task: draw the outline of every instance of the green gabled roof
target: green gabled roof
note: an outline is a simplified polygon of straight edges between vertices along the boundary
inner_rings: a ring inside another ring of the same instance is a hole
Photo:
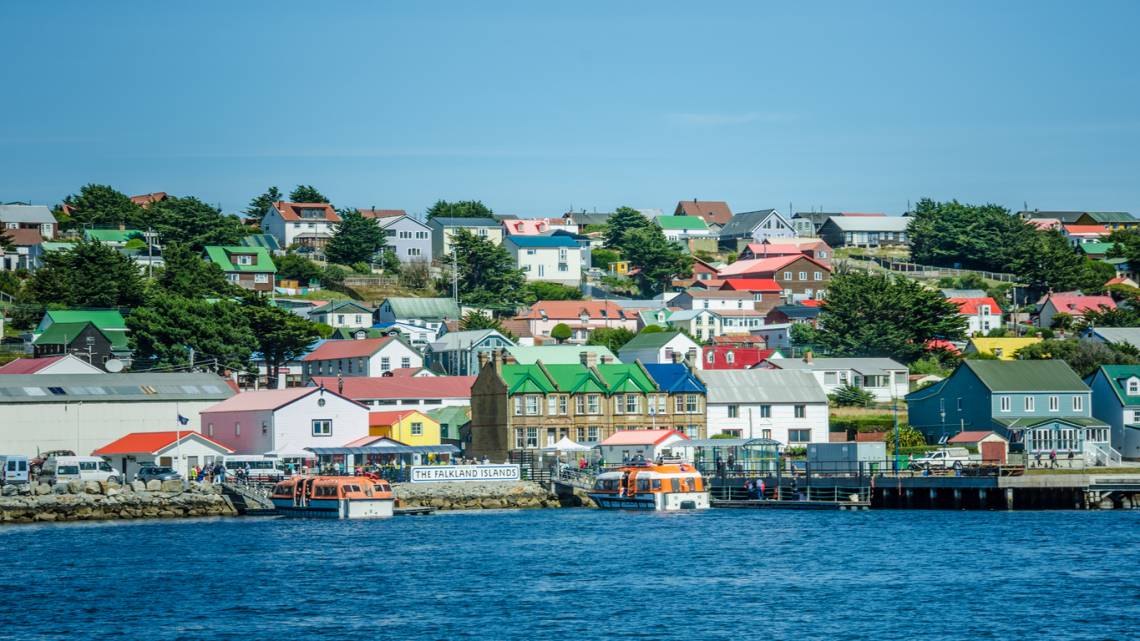
[[[555,392],[556,390],[553,382],[549,380],[538,365],[503,364],[500,374],[506,383],[509,394],[524,393],[539,393],[543,394]]]
[[[84,331],[86,327],[92,326],[106,338],[114,351],[128,350],[126,331],[104,331],[92,322],[63,323],[55,322],[34,340],[35,345],[70,345],[80,333]]]
[[[50,320],[52,324],[59,323],[73,323],[92,322],[101,330],[126,330],[126,324],[122,315],[116,310],[52,310],[45,313],[45,317]]]
[[[209,259],[214,263],[220,266],[223,271],[230,272],[237,272],[276,273],[276,268],[267,249],[263,247],[233,246],[206,246],[204,249]],[[256,265],[240,265],[231,261],[231,254],[252,254],[256,256]]]
[[[656,349],[661,349],[670,341],[677,337],[682,332],[674,331],[658,332],[640,333],[621,347],[622,351],[629,350]]]
[[[970,369],[991,392],[1086,392],[1090,390],[1080,378],[1063,360],[1016,360],[1012,361],[988,360],[966,360],[962,366]]]
[[[1140,378],[1140,365],[1102,365],[1100,369],[1122,405],[1129,406],[1140,406],[1140,396],[1128,396],[1126,388],[1126,381],[1132,377]]]
[[[1121,223],[1136,222],[1136,218],[1131,214],[1127,212],[1085,212],[1089,217],[1100,223]]]
[[[345,339],[355,339],[356,334],[363,331],[367,339],[381,338],[387,335],[385,330],[377,328],[336,328],[329,338],[334,340]]]
[[[135,238],[144,239],[144,233],[140,230],[130,229],[126,230],[112,229],[89,229],[84,231],[84,239],[102,242],[121,243],[125,243]]]
[[[1077,247],[1085,254],[1091,254],[1098,255],[1107,254],[1116,243],[1110,242],[1090,242],[1088,243],[1082,243]]]
[[[632,392],[649,393],[657,390],[657,386],[647,375],[643,369],[635,364],[603,364],[596,367],[608,385],[611,393],[623,393]]]
[[[653,219],[662,229],[673,230],[707,230],[708,226],[702,218],[696,216],[678,215],[673,216],[660,216]]]
[[[588,368],[580,364],[568,364],[564,365],[551,365],[545,366],[558,388],[558,391],[568,393],[609,393],[606,385]]]
[[[352,300],[335,300],[310,310],[309,314],[330,313],[338,311],[345,308],[356,308],[365,313],[371,314],[374,311],[362,303]]]
[[[1032,428],[1040,425],[1055,422],[1061,422],[1081,427],[1095,427],[1106,426],[1106,423],[1097,419],[1086,417],[1053,416],[1049,417],[992,418],[993,422],[1007,429],[1016,429],[1020,430]]]
[[[672,315],[672,311],[667,309],[648,309],[638,311],[637,313],[643,324],[647,326],[654,325],[661,327],[666,327],[669,319]],[[660,311],[664,311],[664,320],[660,322],[657,321],[657,313]]]
[[[397,318],[413,318],[431,322],[437,322],[445,320],[457,320],[460,316],[459,308],[453,299],[449,298],[390,297],[384,301],[390,305],[393,315]]]
[[[470,422],[470,406],[449,406],[432,410],[426,413],[428,416],[439,423],[441,427],[441,438],[456,440],[460,438],[459,427]]]

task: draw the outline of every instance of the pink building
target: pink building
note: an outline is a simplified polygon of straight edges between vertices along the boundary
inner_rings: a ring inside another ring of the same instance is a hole
[[[531,333],[536,339],[542,337],[550,340],[550,333],[555,326],[561,323],[569,326],[573,334],[569,342],[581,344],[585,342],[588,332],[594,329],[623,327],[636,333],[638,317],[635,311],[624,309],[618,305],[609,301],[539,301],[532,305],[528,312],[518,317],[527,321]]]
[[[298,455],[307,447],[336,447],[369,434],[369,408],[329,389],[318,387],[243,392],[201,411],[200,432],[206,436],[224,442],[240,454],[261,454],[274,453],[280,456]]]

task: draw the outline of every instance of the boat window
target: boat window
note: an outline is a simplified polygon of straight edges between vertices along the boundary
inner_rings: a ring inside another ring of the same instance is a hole
[[[673,478],[671,481],[671,491],[676,492],[680,492],[680,483],[679,479]]]
[[[638,491],[648,491],[650,488],[650,479],[637,479],[636,487]]]
[[[662,485],[661,480],[655,478],[652,482],[652,489],[655,490],[660,490],[662,489]]]
[[[377,484],[373,486],[373,491],[379,493],[383,493],[388,491],[386,487],[387,486]]]
[[[282,483],[275,486],[274,490],[274,494],[281,495],[287,495],[291,493],[291,486],[287,483]]]
[[[598,479],[595,484],[595,489],[600,490],[618,490],[620,481],[617,479]]]
[[[338,490],[337,486],[333,485],[324,485],[320,486],[316,486],[314,494],[316,496],[336,496]]]
[[[345,493],[353,492],[357,493],[361,492],[361,488],[356,485],[344,485],[343,488]]]

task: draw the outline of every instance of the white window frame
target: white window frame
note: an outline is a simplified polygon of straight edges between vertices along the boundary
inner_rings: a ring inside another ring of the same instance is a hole
[[[1007,395],[1003,395],[999,397],[1000,411],[1006,413],[1011,412],[1012,403],[1011,402],[1011,397]]]
[[[333,423],[332,419],[312,419],[311,424],[311,435],[314,437],[331,437],[333,430]]]

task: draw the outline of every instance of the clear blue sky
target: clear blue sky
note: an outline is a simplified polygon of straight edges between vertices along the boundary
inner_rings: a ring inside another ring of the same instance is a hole
[[[54,203],[86,182],[108,183],[128,193],[159,191],[200,197],[235,212],[268,185],[314,184],[340,206],[373,206],[421,211],[437,199],[481,199],[498,212],[540,217],[575,208],[609,210],[620,204],[671,209],[679,199],[727,200],[736,212],[765,207],[898,213],[921,196],[1047,209],[1140,210],[1140,2],[864,2],[782,3],[203,2],[5,2],[0,5],[0,199]]]

